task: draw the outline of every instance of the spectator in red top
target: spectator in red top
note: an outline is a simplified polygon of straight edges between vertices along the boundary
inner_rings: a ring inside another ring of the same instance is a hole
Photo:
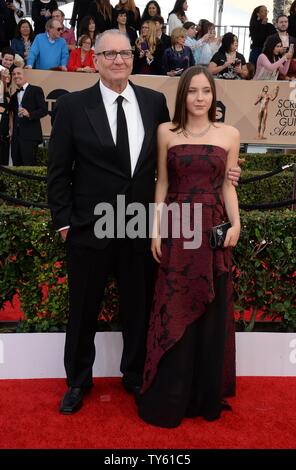
[[[68,71],[73,72],[82,72],[95,73],[96,71],[93,62],[93,58],[94,52],[92,48],[91,50],[92,42],[91,37],[87,35],[83,35],[79,38],[78,45],[79,47],[76,48],[71,52],[67,67]]]

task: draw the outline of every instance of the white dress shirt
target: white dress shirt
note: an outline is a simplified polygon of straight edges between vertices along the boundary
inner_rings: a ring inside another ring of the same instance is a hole
[[[130,149],[131,167],[131,174],[133,175],[141,150],[144,138],[144,128],[142,119],[137,99],[134,91],[129,82],[125,90],[120,95],[124,97],[122,105],[126,118],[128,130],[128,136]],[[119,94],[108,88],[100,80],[100,88],[104,105],[106,110],[108,120],[112,135],[115,144],[116,146],[117,124],[117,99]]]
[[[182,28],[183,27],[183,23],[182,22],[175,13],[171,13],[168,18],[168,23],[169,33],[167,34],[171,35],[172,32],[175,28],[180,27]]]
[[[131,174],[133,175],[140,153],[142,146],[145,132],[141,115],[137,99],[134,91],[129,82],[127,86],[121,94],[125,98],[122,103],[126,118],[128,131],[131,163]],[[112,135],[115,144],[116,146],[117,126],[117,103],[116,101],[119,94],[108,88],[100,81],[99,83],[103,101]],[[68,226],[57,229],[60,231],[70,227]]]
[[[26,89],[29,84],[27,83],[26,83],[22,86],[23,90],[17,93],[18,106],[21,107],[22,105],[22,100]]]

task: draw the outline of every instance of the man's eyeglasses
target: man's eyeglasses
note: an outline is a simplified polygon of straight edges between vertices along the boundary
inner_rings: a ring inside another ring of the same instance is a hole
[[[132,58],[133,54],[133,50],[127,49],[129,50],[114,51],[116,50],[109,50],[96,53],[96,55],[104,55],[105,59],[110,60],[115,60],[118,54],[120,55],[122,59],[128,59]]]

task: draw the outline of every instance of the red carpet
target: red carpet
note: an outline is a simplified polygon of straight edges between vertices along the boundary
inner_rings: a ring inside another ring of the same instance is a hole
[[[207,422],[201,419],[185,419],[180,427],[172,430],[161,429],[145,424],[138,418],[133,398],[124,392],[118,378],[95,380],[95,386],[85,400],[84,406],[76,415],[65,416],[58,413],[58,403],[65,390],[65,381],[60,379],[32,380],[0,380],[0,449],[52,448],[127,449],[198,449],[202,448],[215,449],[284,449],[296,448],[296,409],[295,402],[296,378],[280,377],[238,377],[237,397],[229,400],[233,407],[233,412],[223,412],[222,418],[215,422]]]

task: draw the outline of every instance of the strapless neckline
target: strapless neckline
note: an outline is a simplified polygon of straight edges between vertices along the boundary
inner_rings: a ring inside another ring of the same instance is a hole
[[[168,152],[177,147],[195,147],[193,146],[208,147],[216,148],[221,149],[227,156],[227,152],[226,149],[218,145],[210,144],[201,144],[197,143],[195,144],[191,144],[187,143],[189,144],[176,144],[169,148],[168,151]]]

